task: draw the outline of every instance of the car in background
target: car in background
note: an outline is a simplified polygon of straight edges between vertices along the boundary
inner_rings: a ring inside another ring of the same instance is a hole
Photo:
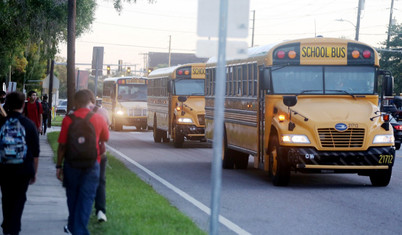
[[[395,141],[395,149],[398,150],[400,149],[402,141],[402,122],[397,121],[397,119],[393,117],[391,117],[390,122],[393,128]]]
[[[59,103],[56,108],[56,114],[61,115],[65,115],[67,112],[67,100],[60,100]]]

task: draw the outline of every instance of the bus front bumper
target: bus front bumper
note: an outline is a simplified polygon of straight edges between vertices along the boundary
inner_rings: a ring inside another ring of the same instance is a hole
[[[316,172],[321,173],[325,172],[332,173],[362,173],[366,171],[377,170],[384,170],[392,168],[395,160],[395,149],[392,147],[374,147],[370,148],[366,151],[318,151],[314,148],[285,148],[283,150],[288,153],[288,162],[296,171],[307,172]]]
[[[179,131],[182,134],[187,138],[185,139],[194,140],[201,140],[205,139],[205,127],[198,127],[194,125],[178,125]]]

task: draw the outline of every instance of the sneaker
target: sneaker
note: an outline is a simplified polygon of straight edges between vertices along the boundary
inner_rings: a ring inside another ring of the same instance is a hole
[[[100,210],[99,212],[98,210],[97,217],[98,221],[101,222],[106,222],[107,220],[107,218],[105,214]]]
[[[71,235],[73,234],[69,231],[68,226],[69,225],[65,225],[64,228],[64,232],[70,235]]]

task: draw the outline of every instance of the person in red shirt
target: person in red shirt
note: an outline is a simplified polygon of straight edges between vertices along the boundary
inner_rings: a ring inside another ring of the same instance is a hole
[[[96,144],[97,152],[97,160],[93,166],[89,168],[74,168],[69,162],[64,161],[67,152],[68,133],[70,124],[72,123],[72,119],[67,114],[62,122],[61,130],[58,141],[59,145],[57,155],[56,175],[59,180],[62,180],[66,189],[67,201],[69,212],[68,223],[64,228],[65,232],[75,234],[89,234],[87,227],[92,209],[92,207],[99,182],[100,168],[100,162],[101,160],[99,144]],[[81,118],[85,118],[90,111],[89,107],[91,103],[90,96],[87,90],[81,90],[75,93],[74,99],[76,109],[72,115]],[[96,139],[96,143],[108,141],[109,136],[108,124],[100,114],[95,113],[89,120],[95,129]]]
[[[24,114],[26,117],[33,121],[38,130],[38,133],[42,133],[42,128],[43,116],[42,118],[43,109],[41,103],[37,101],[37,94],[36,92],[32,90],[28,92],[28,102],[25,103]]]

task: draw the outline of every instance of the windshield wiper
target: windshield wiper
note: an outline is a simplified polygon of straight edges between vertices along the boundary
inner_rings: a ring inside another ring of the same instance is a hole
[[[351,96],[355,99],[355,96],[354,95],[350,93],[345,90],[325,90],[327,91],[331,91],[344,93]]]
[[[322,93],[323,90],[302,90],[299,94],[299,95],[312,92],[320,92],[321,91]]]

